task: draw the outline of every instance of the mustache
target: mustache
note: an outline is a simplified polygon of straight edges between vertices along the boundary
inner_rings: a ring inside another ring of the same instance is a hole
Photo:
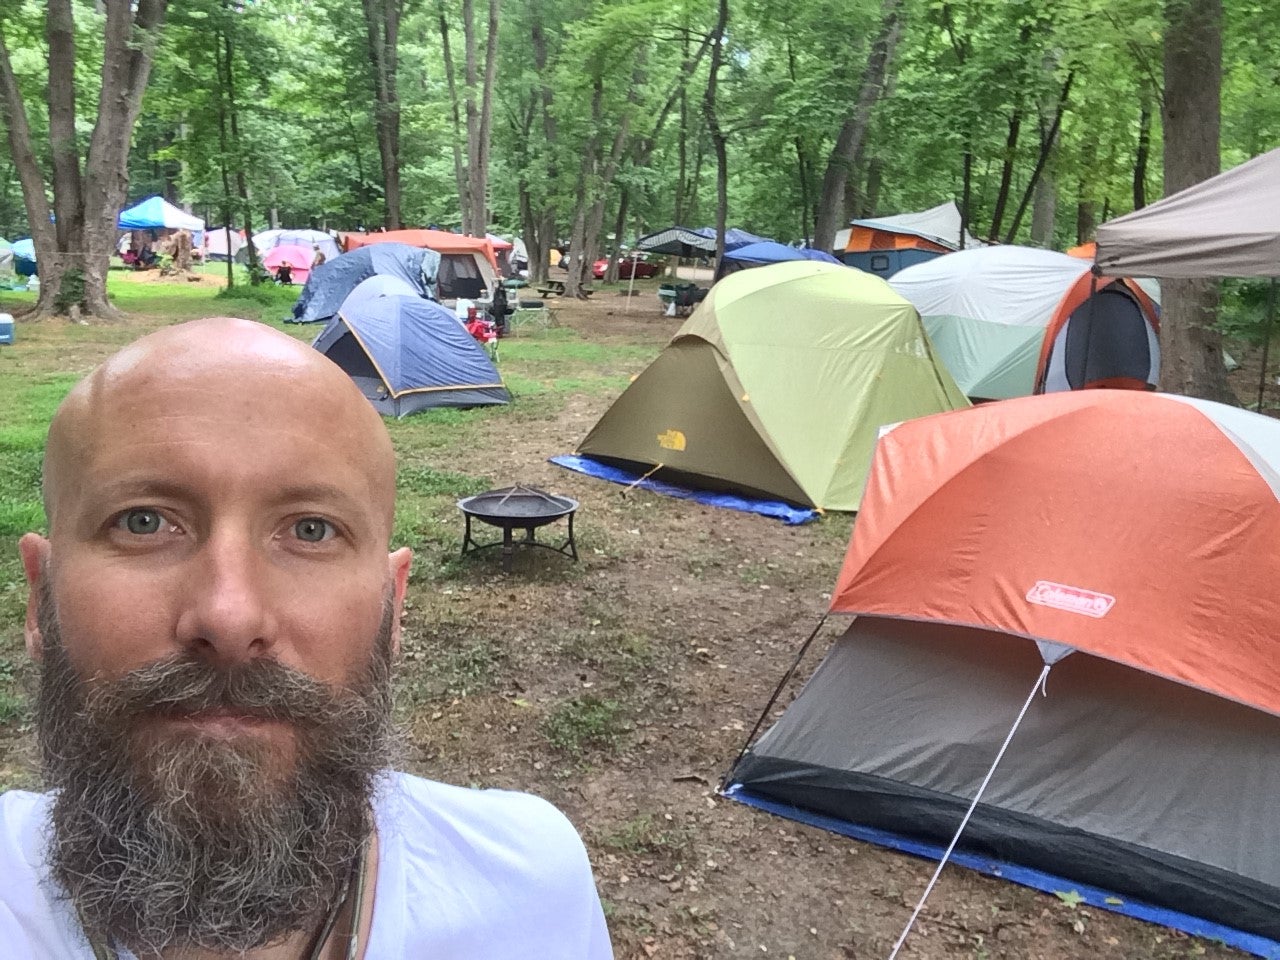
[[[135,669],[117,679],[91,685],[85,693],[85,711],[97,717],[124,720],[154,716],[181,717],[212,711],[223,711],[261,719],[301,724],[339,721],[355,693],[336,690],[271,658],[261,658],[229,668],[221,668],[199,659],[179,654]]]

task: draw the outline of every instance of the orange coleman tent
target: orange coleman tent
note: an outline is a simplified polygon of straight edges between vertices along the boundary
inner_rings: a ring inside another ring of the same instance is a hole
[[[727,795],[771,811],[936,859],[952,853],[961,864],[1051,892],[1073,891],[1089,904],[1218,939],[1268,958],[1280,954],[1280,721],[1280,421],[1232,407],[1171,395],[1121,391],[1080,391],[1016,399],[902,423],[881,438],[830,610],[856,617],[783,716],[734,766]]]

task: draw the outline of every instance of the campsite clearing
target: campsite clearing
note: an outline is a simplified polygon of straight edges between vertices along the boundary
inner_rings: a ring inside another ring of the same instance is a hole
[[[632,303],[605,287],[590,301],[556,301],[556,327],[503,342],[501,371],[514,396],[511,405],[474,410],[433,410],[388,424],[401,455],[396,540],[416,549],[398,702],[411,735],[405,764],[415,771],[457,783],[530,789],[558,803],[582,830],[590,849],[620,960],[794,956],[799,960],[885,957],[933,865],[768,816],[715,798],[715,789],[776,681],[826,606],[848,538],[851,518],[837,513],[804,528],[620,488],[552,467],[544,458],[569,451],[683,322],[659,314],[652,280]],[[25,688],[32,678],[20,642],[25,595],[13,542],[39,518],[39,457],[48,416],[74,380],[123,343],[175,319],[229,313],[264,319],[308,341],[321,328],[279,324],[287,309],[277,287],[254,299],[215,299],[209,286],[144,282],[112,275],[113,296],[132,319],[112,326],[20,325],[15,347],[0,347],[0,408],[13,412],[0,429],[0,771],[4,787],[33,784],[34,758]],[[1079,905],[1069,889],[1053,897],[949,867],[923,917],[907,955],[924,960],[963,958],[1142,960],[1241,957],[1225,948]],[[578,498],[578,565],[541,551],[515,556],[515,575],[502,577],[496,554],[461,561],[458,497],[519,481]],[[846,624],[830,623],[808,660],[810,670]],[[1244,396],[1257,379],[1257,362],[1246,354],[1236,387]],[[18,301],[0,296],[0,310]]]

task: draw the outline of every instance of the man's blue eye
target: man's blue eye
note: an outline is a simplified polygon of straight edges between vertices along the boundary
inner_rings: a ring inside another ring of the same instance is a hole
[[[158,532],[164,521],[162,516],[156,510],[142,509],[135,509],[127,512],[122,518],[124,526],[130,534],[141,535],[150,535]]]
[[[297,521],[294,526],[295,536],[300,540],[306,542],[321,542],[329,538],[333,532],[332,525],[322,519],[314,517],[309,517]]]

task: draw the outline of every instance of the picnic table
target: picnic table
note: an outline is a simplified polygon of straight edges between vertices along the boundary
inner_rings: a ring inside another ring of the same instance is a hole
[[[566,286],[565,282],[557,279],[549,279],[535,287],[538,293],[545,298],[553,296],[562,296],[565,294]],[[590,297],[595,291],[594,288],[582,287],[579,292],[584,296]]]

